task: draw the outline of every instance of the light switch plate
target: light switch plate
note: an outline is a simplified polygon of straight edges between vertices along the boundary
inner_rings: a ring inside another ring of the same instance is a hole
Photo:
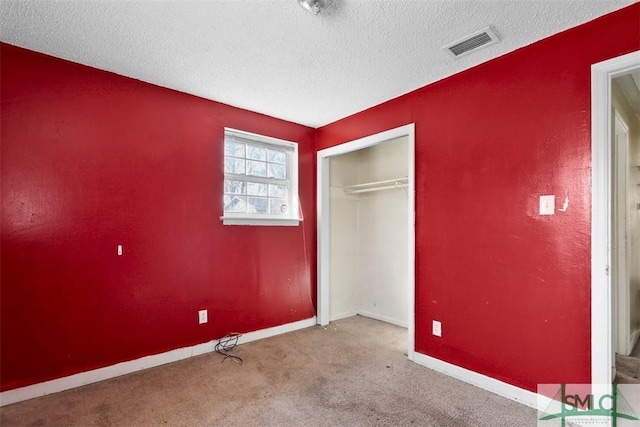
[[[540,195],[539,210],[539,215],[554,215],[555,211],[555,195]]]
[[[434,336],[436,336],[441,337],[442,335],[441,322],[439,321],[433,320],[432,327],[432,332]]]

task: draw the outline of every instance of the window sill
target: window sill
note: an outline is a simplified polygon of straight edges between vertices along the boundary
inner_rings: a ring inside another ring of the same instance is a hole
[[[228,217],[220,217],[224,225],[232,225],[265,226],[298,226],[301,221],[300,219],[282,218],[252,218]]]

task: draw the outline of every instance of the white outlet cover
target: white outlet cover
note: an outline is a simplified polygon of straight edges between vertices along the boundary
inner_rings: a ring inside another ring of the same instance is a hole
[[[208,322],[208,311],[206,310],[199,310],[198,313],[199,320],[199,324],[203,324]]]
[[[541,195],[539,203],[539,215],[554,215],[555,211],[555,195]]]
[[[432,327],[432,332],[434,336],[436,336],[441,337],[442,335],[441,322],[439,321],[433,320]]]

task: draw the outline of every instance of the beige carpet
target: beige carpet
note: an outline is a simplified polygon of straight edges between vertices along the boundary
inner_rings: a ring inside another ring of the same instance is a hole
[[[616,354],[616,377],[615,382],[619,384],[629,383],[630,384],[640,384],[640,340],[638,342],[629,356],[623,356],[619,354]]]
[[[0,408],[0,426],[202,426],[206,425],[241,426],[533,426],[537,425],[535,410],[438,373],[408,361],[405,356],[407,338],[406,329],[357,316],[332,323],[328,328],[315,327],[239,346],[232,352],[245,360],[241,366],[230,360],[221,363],[222,355],[212,353],[76,389]]]

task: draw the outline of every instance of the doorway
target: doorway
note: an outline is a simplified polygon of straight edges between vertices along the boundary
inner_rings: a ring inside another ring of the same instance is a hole
[[[612,269],[613,327],[614,370],[612,374],[616,383],[640,383],[640,348],[635,350],[640,332],[640,269],[636,260],[640,259],[640,195],[639,186],[640,182],[640,87],[640,70],[617,77],[612,80],[611,102],[613,113],[612,119],[613,129],[612,140],[613,168],[612,172],[613,182],[613,212],[612,257],[614,268]]]
[[[616,373],[616,351],[630,352],[640,330],[640,285],[637,271],[631,271],[633,257],[638,255],[638,211],[640,207],[638,174],[640,162],[638,143],[625,138],[625,127],[629,128],[618,112],[618,121],[615,111],[620,109],[615,98],[617,79],[623,76],[629,76],[640,70],[640,51],[592,65],[592,210],[591,273],[592,285],[591,300],[592,384],[608,385],[613,383]],[[637,118],[640,110],[631,115]]]
[[[336,225],[332,224],[332,188],[335,197],[336,188],[332,184],[330,162],[344,160],[353,161],[359,151],[377,147],[382,148],[387,142],[404,141],[406,149],[403,153],[406,159],[402,170],[406,172],[406,176],[383,179],[365,179],[366,182],[347,185],[342,185],[341,193],[348,197],[372,191],[387,190],[393,188],[402,190],[406,207],[403,224],[406,237],[403,241],[405,245],[401,278],[405,294],[401,312],[405,319],[396,319],[394,323],[406,326],[408,330],[407,357],[413,361],[415,327],[414,314],[415,276],[415,228],[414,223],[415,213],[415,171],[414,167],[415,129],[414,123],[338,145],[318,152],[317,164],[318,246],[318,292],[317,323],[326,326],[332,319],[331,303],[344,303],[344,298],[337,299],[332,297],[332,233],[335,240],[341,235],[335,233]],[[380,314],[378,319],[389,321],[391,317]],[[334,309],[334,318],[341,313]],[[376,314],[369,310],[366,314]],[[334,184],[338,182],[334,176]],[[372,151],[367,153],[374,153],[379,150]],[[354,263],[359,261],[353,258]],[[345,209],[350,209],[347,204]],[[379,158],[380,154],[374,154]],[[381,289],[385,292],[389,290]]]

